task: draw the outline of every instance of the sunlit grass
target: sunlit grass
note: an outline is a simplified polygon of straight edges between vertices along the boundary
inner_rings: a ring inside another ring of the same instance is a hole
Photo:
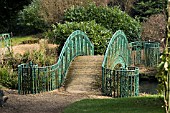
[[[76,102],[72,104],[68,107],[65,109],[63,113],[165,113],[164,107],[163,97],[155,96],[147,96],[143,97],[138,97],[126,98],[108,99],[86,99]]]
[[[29,40],[36,40],[38,39],[32,36],[26,36],[20,37],[22,36],[18,37],[12,37],[11,44],[12,42],[12,46],[14,46],[20,44],[24,41]]]

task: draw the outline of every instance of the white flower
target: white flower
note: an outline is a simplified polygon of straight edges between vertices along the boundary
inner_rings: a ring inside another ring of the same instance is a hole
[[[162,55],[159,57],[162,58],[164,56]]]
[[[164,65],[165,70],[168,71],[168,62],[166,61]]]

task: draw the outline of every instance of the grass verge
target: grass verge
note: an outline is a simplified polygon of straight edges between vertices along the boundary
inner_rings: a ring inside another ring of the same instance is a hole
[[[145,97],[135,97],[127,98],[109,99],[85,99],[74,103],[67,107],[63,112],[64,113],[165,113],[163,98],[164,97],[156,96],[147,96]]]
[[[32,36],[24,36],[22,37],[12,37],[12,46],[18,45],[22,43],[24,41],[31,40],[35,40],[39,39]]]

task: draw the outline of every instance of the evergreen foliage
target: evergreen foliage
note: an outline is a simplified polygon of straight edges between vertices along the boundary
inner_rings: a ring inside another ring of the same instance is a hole
[[[20,27],[21,29],[22,27],[22,31],[20,32],[27,32],[28,34],[35,33],[39,32],[44,31],[48,28],[48,24],[46,24],[46,23],[39,13],[40,6],[39,2],[40,4],[39,0],[33,0],[31,4],[27,6],[23,7],[25,8],[19,12],[18,17],[18,23],[17,23]]]
[[[60,45],[58,52],[60,52],[66,40],[72,32],[76,30],[80,30],[86,33],[87,35],[94,45],[94,50],[95,54],[104,54],[105,51],[107,47],[109,39],[112,37],[112,32],[104,27],[98,24],[94,21],[91,21],[87,22],[79,22],[81,23],[75,22],[67,22],[64,24],[60,24],[60,23],[56,26],[57,25],[53,25],[53,29],[46,34],[49,38],[56,41],[57,44],[57,41]]]
[[[106,28],[111,30],[112,32],[113,33],[117,31],[118,30],[123,30],[125,33],[127,37],[129,42],[137,40],[139,40],[141,29],[140,23],[134,19],[129,16],[129,15],[122,11],[117,7],[111,8],[107,7],[97,6],[95,4],[91,4],[85,7],[80,6],[74,7],[73,7],[65,12],[64,19],[66,21],[73,22],[77,22],[88,21],[95,20],[96,22],[96,23],[100,24]]]
[[[31,3],[32,0],[0,0],[0,16],[1,14],[0,18],[1,22],[0,20],[0,33],[9,32],[13,32],[16,27],[16,22],[17,16],[16,14],[22,9],[23,9],[24,4],[25,5],[29,5],[27,4]]]
[[[137,17],[141,20],[139,21],[144,21],[153,14],[163,13],[165,9],[167,2],[166,0],[137,0],[134,5],[133,8],[133,17]]]

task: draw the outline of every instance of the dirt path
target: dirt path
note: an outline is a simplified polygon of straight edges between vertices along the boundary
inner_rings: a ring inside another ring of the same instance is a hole
[[[0,113],[61,113],[65,107],[66,107],[70,104],[74,102],[85,98],[89,98],[87,95],[77,94],[64,93],[57,91],[59,90],[54,90],[56,91],[47,92],[39,94],[34,94],[36,95],[31,94],[27,95],[18,95],[16,91],[5,91],[5,95],[9,97],[8,101],[4,105],[4,107],[0,108]]]
[[[5,91],[5,95],[8,96],[9,100],[8,98],[7,103],[5,103],[3,107],[0,107],[0,113],[62,113],[63,110],[70,104],[83,99],[94,98],[110,98],[112,97],[108,97],[99,95],[90,95],[71,93],[67,93],[69,92],[55,90],[50,92],[46,92],[38,94],[19,95],[18,96],[17,91],[11,90],[7,90],[9,91]]]

